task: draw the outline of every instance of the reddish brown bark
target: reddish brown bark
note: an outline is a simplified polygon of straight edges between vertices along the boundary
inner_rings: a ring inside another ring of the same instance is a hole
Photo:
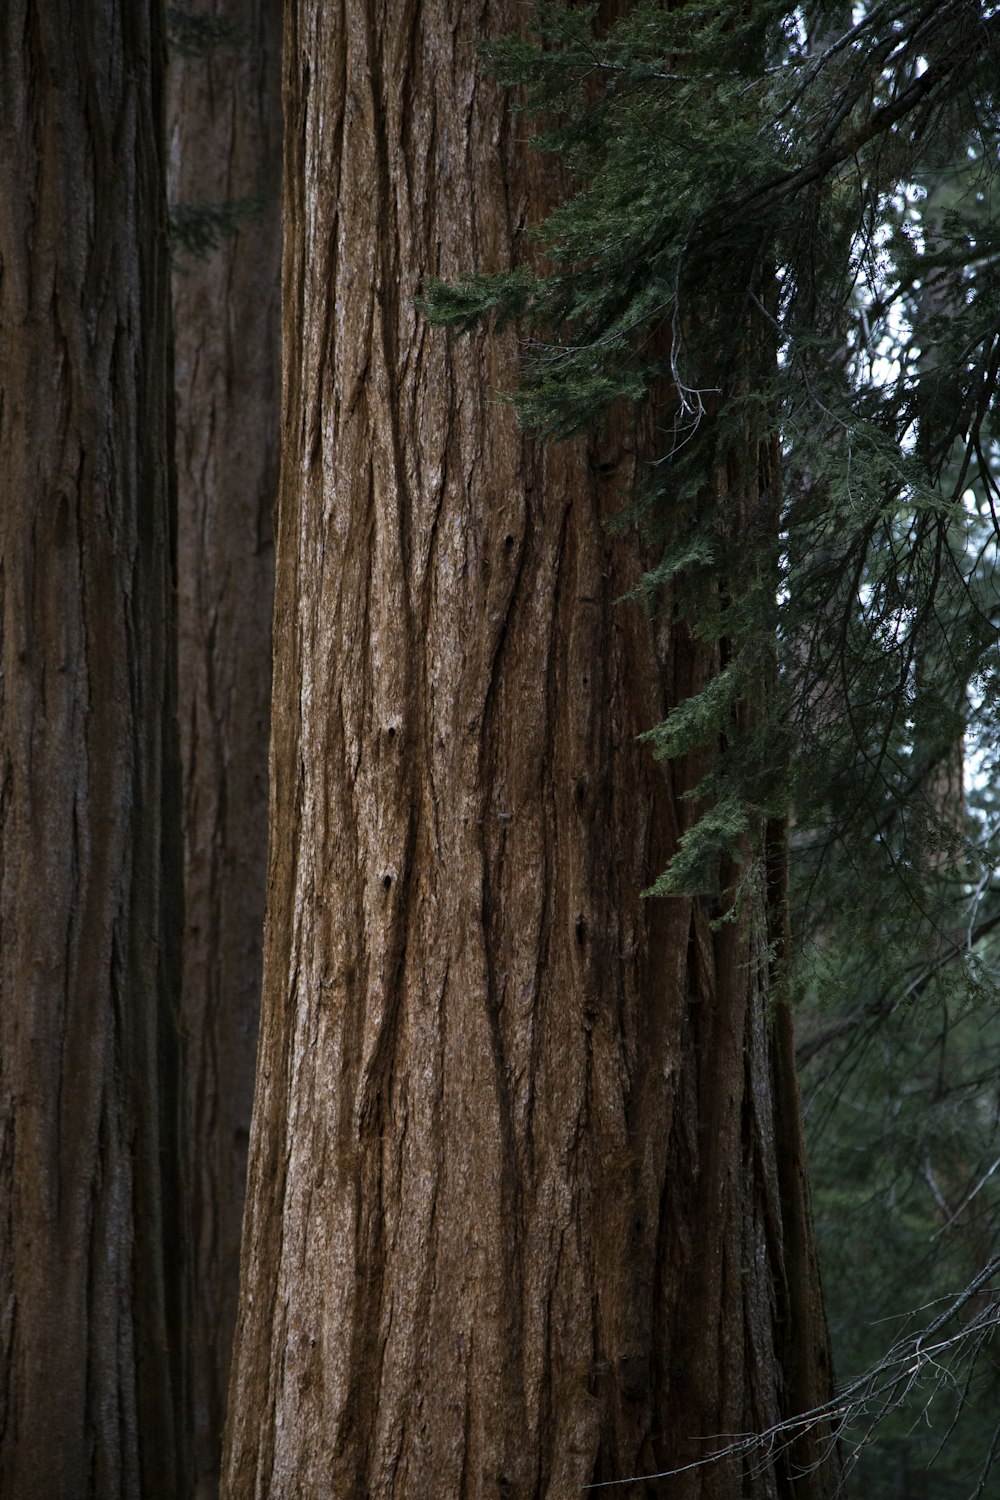
[[[165,48],[159,8],[122,0],[11,0],[0,9],[0,624],[0,1489],[4,1497],[176,1497],[186,1489],[178,1130],[179,1098],[176,1016],[181,921],[173,619],[171,397],[162,83]]]
[[[243,37],[197,57],[172,52],[169,79],[170,196],[173,203],[221,205],[258,198],[261,209],[203,261],[178,249],[173,285],[176,358],[179,555],[180,704],[186,909],[182,1011],[188,1048],[188,1180],[192,1203],[194,1294],[191,1340],[196,1439],[196,1494],[215,1493],[238,1285],[238,1263],[259,1007],[267,833],[267,745],[273,564],[272,512],[277,492],[280,301],[280,0],[218,0],[198,13],[237,22]]]
[[[452,344],[428,329],[413,306],[422,276],[507,266],[552,189],[475,55],[478,36],[518,24],[518,5],[294,0],[287,16],[283,468],[278,516],[270,854],[262,1027],[223,1489],[227,1497],[576,1497],[587,1484],[693,1463],[723,1434],[760,1429],[827,1393],[826,1343],[806,1200],[788,1026],[770,987],[772,951],[783,934],[783,834],[759,829],[742,915],[714,929],[711,902],[641,900],[693,812],[680,796],[698,768],[663,771],[635,738],[719,665],[680,622],[617,603],[644,565],[635,534],[609,535],[602,523],[629,473],[627,445],[536,447],[495,397],[516,380],[515,340],[481,334]],[[822,1476],[791,1484],[789,1459],[695,1468],[672,1484],[673,1497],[821,1495]]]

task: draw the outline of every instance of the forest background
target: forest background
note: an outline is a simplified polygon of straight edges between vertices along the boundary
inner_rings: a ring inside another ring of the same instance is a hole
[[[992,427],[1000,354],[997,224],[997,9],[977,3],[719,7],[537,7],[532,35],[473,55],[486,13],[464,18],[465,69],[528,108],[502,146],[523,156],[541,117],[545,187],[528,206],[541,246],[521,237],[514,272],[474,235],[465,247],[485,273],[462,281],[463,221],[450,266],[424,265],[422,309],[485,349],[517,330],[515,359],[495,357],[483,421],[499,423],[503,393],[543,444],[587,440],[611,535],[635,536],[644,567],[608,604],[691,630],[688,693],[649,698],[639,755],[667,760],[691,815],[627,874],[651,906],[702,902],[701,942],[760,923],[776,834],[790,824],[790,929],[765,923],[757,998],[767,1016],[793,999],[816,1228],[839,1387],[820,1415],[842,1436],[829,1487],[874,1497],[982,1494],[1000,1438],[995,1340],[1000,1099],[996,989],[996,444]],[[5,149],[3,271],[3,873],[3,1412],[0,1472],[4,1494],[215,1494],[238,1298],[237,1274],[257,1042],[266,889],[273,529],[282,423],[289,471],[296,409],[289,350],[311,369],[286,311],[285,410],[279,411],[282,6],[225,0],[200,10],[10,5],[2,39]],[[290,6],[285,34],[285,227],[304,224],[307,96],[291,78],[297,58],[324,67],[322,24]],[[805,1480],[749,1444],[718,1493],[806,1493]],[[100,79],[81,118],[104,123],[88,137],[56,88],[77,68]],[[119,46],[151,83],[138,113],[114,61]],[[251,1494],[232,1431],[226,1494]],[[566,930],[579,949],[594,941],[595,916],[573,911]],[[590,1472],[622,1481],[620,1436]],[[271,843],[294,837],[272,788]],[[281,928],[279,874],[272,848],[270,932]],[[404,855],[378,864],[378,879],[403,883]],[[340,18],[360,32],[377,25],[363,5]],[[275,620],[300,607],[286,577]]]

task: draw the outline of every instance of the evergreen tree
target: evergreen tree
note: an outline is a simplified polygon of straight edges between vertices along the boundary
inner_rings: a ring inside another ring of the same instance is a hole
[[[186,1169],[194,1275],[190,1334],[196,1500],[216,1494],[238,1286],[239,1252],[260,996],[267,833],[267,758],[273,558],[272,513],[277,487],[279,416],[280,231],[278,204],[281,145],[280,66],[282,0],[209,0],[196,12],[167,11],[171,42],[167,105],[170,176],[178,494],[179,705],[186,914],[180,1003],[188,1053]]]
[[[854,1387],[859,1426],[897,1402],[902,1388],[877,1329],[859,1328],[857,1285],[844,1283],[844,1267],[867,1243],[869,1263],[941,1295],[987,1269],[996,1096],[963,1037],[992,1034],[993,985],[987,945],[998,913],[991,883],[995,832],[981,793],[968,817],[960,789],[963,752],[989,780],[997,746],[995,397],[1000,360],[1000,247],[996,209],[998,7],[967,3],[800,7],[761,3],[742,9],[636,4],[620,23],[602,26],[597,7],[536,6],[539,46],[515,37],[489,50],[493,67],[545,121],[535,144],[568,163],[574,187],[537,233],[548,264],[426,285],[426,310],[453,329],[514,321],[523,336],[522,380],[510,396],[528,426],[557,439],[621,408],[643,409],[660,442],[622,511],[641,520],[657,554],[642,586],[651,611],[687,618],[720,649],[720,670],[649,735],[658,752],[673,761],[707,746],[698,798],[704,814],[654,888],[659,894],[717,887],[727,854],[745,862],[754,811],[793,818],[793,884],[798,961],[787,976],[812,1007],[804,1051],[839,1049],[852,1080],[841,1104],[913,1127],[867,1141],[868,1180],[843,1170],[865,1129],[834,1128],[818,1152],[821,1209],[846,1374],[875,1359],[892,1378]],[[781,524],[751,527],[730,482],[747,433],[781,436]],[[973,1379],[968,1412],[982,1424],[986,1293],[959,1308],[951,1358]],[[931,1263],[916,1241],[942,1230],[942,1204],[973,1222],[963,1240]],[[895,1233],[881,1236],[873,1216],[853,1247],[844,1235],[843,1209],[893,1205]],[[900,1418],[882,1461],[865,1469],[865,1485],[898,1481]],[[946,1192],[935,1175],[933,1140],[958,1174]],[[960,1403],[937,1395],[942,1435]]]
[[[642,901],[695,817],[691,791],[711,765],[696,752],[666,774],[637,734],[704,683],[715,714],[748,670],[678,616],[667,623],[615,599],[641,588],[648,552],[636,529],[604,526],[647,438],[631,415],[557,447],[528,438],[493,396],[516,377],[514,334],[451,341],[427,328],[413,301],[426,275],[456,276],[471,252],[485,271],[525,253],[520,225],[559,197],[560,166],[533,158],[475,52],[481,8],[427,0],[408,7],[403,37],[392,9],[349,0],[332,28],[321,0],[294,0],[287,15],[283,459],[277,530],[271,829],[261,1033],[223,1494],[565,1499],[605,1480],[636,1496],[663,1488],[638,1476],[682,1467],[674,1490],[686,1500],[829,1496],[836,1481],[829,1426],[811,1414],[829,1393],[829,1360],[809,1217],[788,1008],[773,980],[785,933],[785,826],[755,808],[741,837],[750,858],[720,871],[719,893]],[[741,515],[748,589],[763,555],[750,541],[778,524],[774,431],[744,422],[717,465],[718,501]],[[768,1461],[719,1435],[783,1429]],[[753,369],[774,364],[773,337],[747,329]],[[745,693],[736,710],[750,734],[768,732]],[[762,670],[776,675],[774,639],[756,633]],[[490,5],[491,25],[517,25],[520,5]]]
[[[624,402],[649,407],[661,442],[630,503],[663,549],[643,584],[652,609],[666,581],[674,580],[674,609],[695,620],[701,634],[730,643],[726,669],[651,735],[668,757],[711,739],[718,748],[703,791],[712,806],[657,890],[700,887],[722,849],[735,849],[750,806],[765,806],[866,846],[890,808],[917,845],[929,807],[911,795],[927,771],[899,760],[916,712],[924,744],[953,742],[964,690],[976,692],[987,737],[993,722],[992,620],[979,583],[984,516],[992,532],[995,485],[986,453],[1000,354],[997,224],[989,209],[996,136],[994,77],[1000,16],[966,0],[871,7],[816,55],[800,8],[764,0],[738,15],[710,5],[637,4],[600,38],[593,33],[596,8],[540,4],[535,17],[545,48],[514,38],[489,49],[501,80],[526,88],[528,107],[551,120],[535,145],[566,160],[578,186],[537,231],[552,269],[541,275],[524,268],[467,278],[457,286],[428,281],[426,305],[433,318],[460,330],[493,313],[497,328],[515,318],[527,344],[521,382],[511,398],[529,427],[560,438]],[[730,489],[716,480],[745,437],[780,433],[785,456],[781,533],[745,525]],[[949,152],[971,180],[923,242],[906,215],[906,187]],[[955,315],[927,314],[888,375],[884,371],[897,318],[913,313],[928,278]],[[929,690],[915,672],[917,642],[947,638]],[[769,711],[746,734],[737,724],[740,703],[767,691]],[[766,686],[762,666],[776,633],[783,644],[781,683]],[[976,482],[982,514],[969,515],[961,498]],[[817,28],[841,6],[814,6],[809,21]],[[936,359],[921,363],[921,346],[934,341]],[[881,841],[897,877],[899,858]]]
[[[949,1295],[993,1267],[980,1292],[908,1368],[916,1373],[856,1415],[845,1438],[856,1472],[853,1492],[869,1497],[970,1495],[986,1480],[1000,1394],[990,1350],[995,1328],[990,1298],[995,1285],[1000,1145],[995,928],[1000,917],[995,886],[996,838],[985,806],[990,800],[977,702],[951,659],[951,626],[959,620],[964,599],[953,572],[928,627],[919,634],[914,663],[915,713],[897,748],[923,801],[924,910],[911,920],[905,952],[891,918],[875,925],[894,963],[869,940],[874,924],[829,916],[858,905],[845,899],[844,881],[824,879],[811,895],[811,962],[806,963],[800,1035],[817,1222],[837,1364],[843,1375],[882,1363],[892,1336],[917,1329],[946,1306]],[[974,143],[964,159],[934,158],[897,199],[896,214],[916,243],[934,250],[946,218],[961,203],[971,225],[988,226],[989,209]],[[969,287],[941,281],[932,268],[908,294],[878,354],[886,369],[941,370],[939,330],[962,318]],[[978,557],[962,560],[984,613],[995,620],[994,527],[975,523],[975,509],[988,510],[990,472],[984,485],[973,467],[962,499],[963,527],[951,530],[948,547],[977,543]],[[943,499],[954,490],[957,463],[949,462],[937,483]],[[967,737],[977,751],[965,767]]]
[[[176,1497],[190,1492],[188,1297],[183,1182],[179,951],[182,925],[179,823],[180,779],[176,727],[175,508],[164,116],[164,40],[161,7],[129,0],[14,0],[0,8],[0,838],[0,1491],[6,1497]]]

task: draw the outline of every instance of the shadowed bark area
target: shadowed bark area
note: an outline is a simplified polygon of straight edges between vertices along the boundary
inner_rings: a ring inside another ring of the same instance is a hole
[[[287,11],[283,463],[278,517],[270,852],[262,1024],[223,1493],[230,1497],[571,1497],[587,1484],[693,1463],[729,1434],[760,1428],[828,1394],[827,1348],[809,1225],[787,1017],[770,992],[771,957],[784,936],[784,830],[760,828],[741,916],[713,929],[718,903],[641,900],[694,814],[681,795],[700,767],[658,768],[635,738],[719,666],[679,620],[615,601],[638,582],[644,564],[636,536],[603,528],[632,470],[629,438],[539,448],[495,397],[516,381],[515,341],[478,334],[454,343],[426,327],[412,303],[424,275],[506,267],[555,187],[475,55],[478,36],[518,25],[519,5],[295,0]],[[826,1494],[822,1475],[792,1483],[790,1459],[693,1468],[668,1490],[684,1498]],[[766,453],[740,479],[750,504],[769,481]],[[665,1493],[637,1481],[617,1494]]]
[[[159,8],[120,0],[8,0],[0,18],[0,707],[0,1494],[19,1497],[177,1497],[187,1488],[179,1180],[178,966],[181,920],[172,558],[173,487],[163,104],[164,39]]]
[[[267,775],[273,558],[272,513],[277,493],[279,414],[281,106],[280,85],[281,0],[217,0],[198,14],[238,23],[243,35],[200,56],[171,52],[168,105],[171,202],[218,207],[260,199],[235,237],[226,238],[202,261],[177,246],[173,288],[177,408],[179,676],[186,908],[182,1012],[188,1048],[188,1182],[191,1190],[194,1278],[192,1356],[196,1443],[196,1494],[215,1494],[238,1288],[240,1240],[259,1010],[267,836]]]

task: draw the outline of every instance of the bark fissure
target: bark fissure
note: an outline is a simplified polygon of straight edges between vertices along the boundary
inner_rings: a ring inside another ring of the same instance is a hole
[[[256,1044],[265,884],[273,509],[277,490],[278,410],[280,107],[281,0],[207,0],[205,15],[239,23],[246,40],[193,56],[171,50],[167,107],[171,201],[217,205],[259,197],[261,210],[200,261],[176,243],[173,285],[179,498],[178,552],[179,671],[186,903],[182,1012],[190,1062],[187,1161],[194,1267],[192,1351],[197,1500],[206,1500],[217,1491],[220,1441],[237,1299],[238,1255]]]
[[[162,98],[163,39],[157,16],[116,4],[28,6],[14,0],[0,20],[0,386],[0,468],[7,490],[0,511],[2,676],[0,840],[0,1093],[3,1209],[0,1213],[0,1327],[4,1329],[0,1395],[0,1487],[4,1494],[101,1495],[175,1495],[186,1486],[183,1304],[179,1255],[177,996],[173,956],[180,939],[173,661],[172,476]]]
[[[413,304],[424,275],[509,265],[521,224],[542,214],[558,188],[542,162],[523,156],[500,92],[480,73],[472,13],[437,0],[412,0],[401,16],[379,0],[347,0],[336,28],[318,29],[315,0],[292,0],[287,35],[310,38],[308,59],[289,53],[288,110],[303,130],[286,148],[285,454],[279,515],[271,854],[264,1011],[224,1492],[232,1496],[569,1498],[585,1485],[703,1458],[709,1437],[788,1414],[825,1335],[807,1276],[793,1295],[803,1369],[792,1370],[769,1284],[792,1232],[810,1244],[798,1139],[787,1145],[789,1174],[772,1162],[792,1101],[774,1079],[769,961],[756,936],[774,898],[755,888],[736,917],[713,930],[723,902],[641,900],[697,813],[682,795],[706,774],[712,751],[664,774],[636,736],[719,669],[718,653],[693,640],[683,621],[614,602],[636,588],[647,561],[635,531],[604,528],[642,448],[642,434],[620,430],[597,442],[544,447],[526,439],[496,395],[516,380],[516,341],[478,332],[459,342],[428,334]],[[696,1468],[675,1486],[684,1500],[786,1494],[771,1470]],[[288,1007],[288,973],[300,964],[299,1005],[315,1018],[308,1048]],[[342,120],[336,164],[322,154],[320,120]],[[481,9],[497,31],[519,23],[513,2]],[[270,1169],[278,1142],[288,1142],[284,1201]],[[297,1346],[295,1318],[316,1330],[308,1351]],[[286,767],[301,766],[302,798],[296,805]]]

